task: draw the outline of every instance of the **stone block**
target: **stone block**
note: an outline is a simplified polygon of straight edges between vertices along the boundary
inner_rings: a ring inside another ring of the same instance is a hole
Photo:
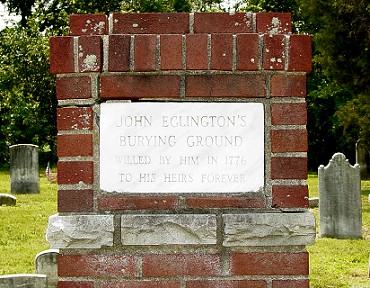
[[[40,193],[39,174],[39,150],[38,146],[30,144],[20,144],[18,145],[13,145],[9,147],[10,159],[10,178],[11,194],[36,194]]]
[[[0,194],[0,206],[4,205],[11,206],[15,206],[16,204],[16,197],[12,195],[8,194]]]
[[[58,278],[58,261],[59,249],[51,249],[40,252],[36,255],[35,259],[35,263],[36,273],[46,275],[48,280],[48,288],[57,288]]]
[[[224,237],[223,245],[228,247],[243,246],[243,247],[250,246],[303,246],[313,244],[315,239],[315,220],[313,215],[308,212],[304,212],[300,213],[261,213],[239,214],[226,214],[223,216],[224,222]]]
[[[309,198],[309,208],[315,208],[319,207],[319,197],[312,197],[314,198]]]
[[[319,209],[320,221],[320,236],[346,239],[351,238],[362,238],[362,232],[361,184],[360,173],[360,168],[358,164],[351,166],[343,153],[335,153],[327,166],[321,165],[318,170],[319,193],[320,203]]]
[[[190,215],[126,215],[122,216],[121,226],[122,232],[122,245],[177,245],[206,244],[216,244],[216,215],[202,215],[192,214]]]
[[[0,288],[48,288],[47,280],[47,276],[46,275],[34,274],[14,274],[12,275],[8,275],[0,276]]]
[[[103,246],[113,246],[113,234],[114,230],[113,219],[113,215],[82,215],[60,216],[56,214],[49,217],[48,227],[47,229],[46,238],[53,249],[66,248],[100,248]]]

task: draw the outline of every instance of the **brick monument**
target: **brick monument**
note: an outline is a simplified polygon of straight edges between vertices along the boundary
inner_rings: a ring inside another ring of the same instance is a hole
[[[307,35],[293,35],[291,29],[291,15],[286,13],[113,13],[108,17],[104,15],[71,15],[70,36],[52,37],[50,41],[51,71],[55,75],[59,107],[57,111],[58,145],[58,214],[50,217],[47,234],[51,247],[61,249],[58,260],[59,288],[142,288],[184,288],[251,287],[260,288],[309,287],[309,256],[305,246],[313,244],[315,237],[315,221],[308,209],[306,103],[306,73],[311,71],[311,37]]]

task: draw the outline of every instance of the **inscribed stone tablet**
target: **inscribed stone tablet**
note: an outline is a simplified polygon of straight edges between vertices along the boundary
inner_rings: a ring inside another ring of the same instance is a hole
[[[110,192],[155,193],[177,193],[200,192],[208,193],[227,192],[255,192],[264,187],[264,116],[263,103],[146,103],[101,103],[100,134],[100,186],[102,190]]]

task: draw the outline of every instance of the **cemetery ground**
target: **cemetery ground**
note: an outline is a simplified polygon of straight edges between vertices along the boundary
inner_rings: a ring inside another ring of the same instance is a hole
[[[37,253],[50,248],[45,239],[45,233],[49,216],[57,213],[57,185],[48,183],[44,175],[44,171],[40,169],[40,194],[15,195],[17,199],[17,206],[0,206],[0,275],[26,273],[35,273],[34,259]],[[337,287],[370,288],[370,280],[368,276],[368,268],[370,249],[370,205],[368,201],[368,195],[370,191],[370,181],[362,181],[361,185],[362,193],[363,229],[363,239],[353,240],[345,240],[322,238],[316,239],[315,245],[306,247],[310,253],[310,287],[332,288]],[[9,168],[0,168],[0,193],[10,193]],[[317,174],[310,174],[308,181],[310,189],[310,197],[318,197]],[[318,209],[312,209],[318,223]]]

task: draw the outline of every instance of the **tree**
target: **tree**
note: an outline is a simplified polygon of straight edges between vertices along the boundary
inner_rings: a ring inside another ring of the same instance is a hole
[[[0,156],[3,161],[8,159],[8,146],[10,145],[26,143],[40,145],[41,151],[48,150],[55,150],[56,126],[56,105],[54,77],[49,73],[49,46],[48,39],[41,34],[36,28],[30,28],[15,27],[3,29],[0,33],[0,138]]]
[[[330,1],[317,0],[303,1],[300,6],[304,12],[304,30],[313,35],[314,51],[314,62],[316,74],[312,73],[309,77],[308,102],[310,102],[309,111],[309,122],[311,134],[310,145],[315,154],[322,147],[315,145],[312,139],[325,139],[332,138],[333,140],[326,144],[328,151],[334,152],[341,151],[351,156],[353,161],[355,143],[360,139],[370,150],[370,138],[369,113],[370,103],[369,99],[370,93],[370,55],[369,51],[370,41],[370,32],[368,25],[370,18],[369,10],[370,2],[361,0],[352,0],[348,1],[340,0]],[[312,119],[316,117],[321,101],[327,101],[326,109],[328,113],[321,113],[320,118]],[[320,124],[332,124],[327,126],[327,135],[316,135],[320,128]],[[318,81],[321,76],[322,81]]]
[[[0,0],[2,4],[6,4],[10,12],[15,13],[21,16],[21,23],[22,27],[26,27],[27,25],[27,21],[28,17],[32,15],[32,9],[36,1],[37,0]]]

